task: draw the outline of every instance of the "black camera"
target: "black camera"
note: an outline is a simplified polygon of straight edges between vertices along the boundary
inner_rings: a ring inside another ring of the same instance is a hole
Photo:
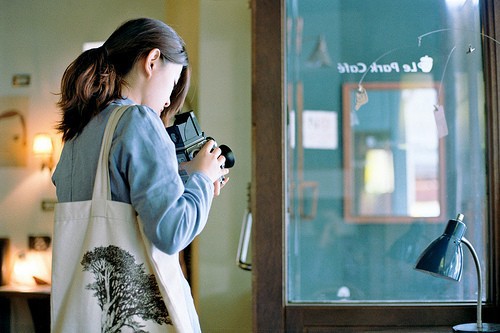
[[[201,129],[193,111],[177,114],[175,117],[174,124],[166,129],[171,139],[175,144],[178,163],[186,162],[192,160],[208,140],[215,140],[210,137],[205,137],[204,133]],[[235,160],[234,154],[228,146],[224,145],[220,145],[219,147],[226,159],[225,164],[221,167],[226,168],[230,168],[234,166]],[[189,177],[185,170],[179,170],[179,173],[184,183],[186,182]]]

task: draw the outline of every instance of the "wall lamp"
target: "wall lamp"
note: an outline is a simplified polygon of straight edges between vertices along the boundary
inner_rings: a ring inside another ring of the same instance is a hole
[[[34,155],[40,157],[42,162],[41,169],[48,168],[51,172],[54,166],[53,155],[53,143],[52,139],[49,134],[43,133],[39,133],[34,136],[33,143],[33,147],[32,147]]]
[[[463,256],[462,243],[464,243],[470,251],[473,257],[476,268],[478,280],[477,317],[477,322],[457,325],[453,327],[453,332],[500,332],[500,324],[482,323],[482,276],[480,263],[476,252],[471,243],[463,236],[466,230],[466,226],[463,222],[464,214],[458,214],[457,218],[449,220],[444,232],[441,236],[432,242],[422,253],[417,261],[414,269],[428,273],[434,276],[441,277],[457,281],[461,278],[462,272]]]

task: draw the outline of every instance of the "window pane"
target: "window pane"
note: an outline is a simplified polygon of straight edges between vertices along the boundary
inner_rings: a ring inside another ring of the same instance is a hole
[[[442,234],[448,221],[461,213],[465,215],[466,237],[476,248],[484,271],[488,269],[485,235],[488,220],[486,214],[484,100],[481,44],[497,42],[482,35],[477,1],[439,0],[379,0],[375,1],[327,0],[287,0],[286,68],[288,121],[287,156],[288,201],[287,240],[287,302],[293,303],[378,302],[460,302],[477,300],[477,279],[474,263],[468,249],[464,247],[464,271],[460,282],[437,278],[413,269],[416,259],[429,243]]]

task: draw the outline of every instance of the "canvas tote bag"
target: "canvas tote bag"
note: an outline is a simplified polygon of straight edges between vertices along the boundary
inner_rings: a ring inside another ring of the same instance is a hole
[[[108,165],[109,152],[114,131],[119,119],[128,106],[115,108],[108,121],[103,139],[95,180],[92,200],[87,201],[60,203],[56,204],[54,231],[51,306],[51,324],[53,333],[94,332],[110,333],[117,332],[196,332],[200,327],[194,327],[189,314],[188,305],[192,305],[192,298],[186,299],[183,286],[187,283],[182,273],[177,255],[168,255],[158,250],[143,234],[140,219],[131,205],[111,200]]]

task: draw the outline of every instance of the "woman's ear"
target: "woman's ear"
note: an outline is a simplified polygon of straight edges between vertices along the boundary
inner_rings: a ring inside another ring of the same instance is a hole
[[[161,51],[157,48],[155,48],[150,51],[147,56],[144,63],[144,70],[146,71],[146,75],[149,77],[152,75],[153,71],[160,63],[162,61],[161,56]]]

